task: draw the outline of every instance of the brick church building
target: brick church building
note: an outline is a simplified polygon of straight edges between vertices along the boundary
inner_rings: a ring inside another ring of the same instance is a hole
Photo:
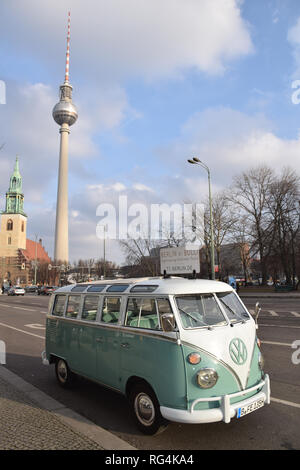
[[[42,245],[42,241],[32,241],[26,237],[27,225],[27,216],[24,211],[24,196],[22,190],[22,178],[19,169],[19,162],[17,156],[13,173],[10,179],[9,189],[6,194],[5,210],[1,212],[0,239],[0,283],[6,285],[28,285],[34,283],[37,270],[35,270],[35,263],[39,266],[45,266],[51,263],[50,258]]]

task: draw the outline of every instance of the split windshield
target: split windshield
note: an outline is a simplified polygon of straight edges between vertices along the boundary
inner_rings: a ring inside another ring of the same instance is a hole
[[[228,319],[226,319],[214,294],[194,294],[190,295],[176,296],[176,301],[183,327],[188,329],[193,328],[220,326],[228,324],[228,320],[233,323],[242,322],[250,318],[248,314],[239,300],[233,292],[223,292],[221,293],[217,293],[216,295]]]
[[[175,297],[180,314],[182,324],[184,328],[191,328],[206,327],[220,325],[226,325],[227,322],[213,294],[197,294],[193,295],[187,295]]]
[[[236,295],[232,292],[224,292],[216,294],[224,309],[226,314],[232,324],[233,323],[247,320],[250,318],[249,315]]]

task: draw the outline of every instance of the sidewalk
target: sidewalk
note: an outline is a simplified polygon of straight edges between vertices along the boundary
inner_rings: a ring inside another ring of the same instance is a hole
[[[77,413],[66,407],[7,369],[0,364],[0,450],[133,450],[137,450],[116,436],[101,428]]]

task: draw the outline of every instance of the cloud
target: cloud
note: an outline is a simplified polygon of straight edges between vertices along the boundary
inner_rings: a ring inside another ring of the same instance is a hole
[[[300,173],[300,136],[295,139],[284,139],[277,136],[272,122],[262,114],[249,115],[231,108],[219,107],[208,109],[202,112],[196,113],[188,119],[182,127],[180,135],[166,148],[159,149],[158,153],[162,162],[173,169],[173,175],[179,174],[180,184],[173,184],[173,190],[168,187],[168,193],[186,194],[188,198],[203,197],[208,191],[204,184],[207,179],[207,172],[201,166],[189,165],[186,159],[196,156],[209,167],[211,174],[214,191],[224,188],[230,184],[233,176],[253,166],[261,164],[266,164],[279,171],[285,166],[290,166]]]
[[[120,135],[128,123],[143,116],[143,111],[136,110],[130,102],[125,87],[133,80],[156,81],[169,78],[180,79],[191,70],[211,76],[224,74],[233,62],[254,52],[249,27],[242,16],[240,0],[109,0],[42,0],[44,2],[11,0],[0,4],[1,29],[0,33],[1,47],[6,48],[5,77],[7,88],[7,105],[0,107],[0,128],[6,144],[0,155],[0,192],[5,194],[16,154],[20,154],[20,165],[24,184],[25,206],[30,208],[30,230],[42,236],[51,254],[53,242],[59,145],[59,129],[52,119],[51,111],[58,99],[58,87],[63,79],[65,51],[67,10],[71,8],[71,46],[70,79],[74,87],[73,100],[79,111],[78,122],[71,128],[70,149],[70,178],[73,183],[70,192],[70,251],[72,258],[89,257],[88,253],[97,252],[99,244],[95,234],[97,204],[104,201],[117,203],[117,197],[125,191],[130,201],[144,203],[182,202],[187,198],[198,198],[198,190],[204,194],[207,190],[206,175],[191,177],[186,168],[182,173],[180,164],[165,176],[156,175],[154,182],[149,175],[134,174],[128,163],[128,175],[118,174],[102,184],[96,184],[93,171],[100,168],[99,162],[104,158],[100,139],[102,134],[112,130]],[[199,149],[208,151],[205,155],[213,161],[217,153],[216,140],[221,144],[226,140],[225,126],[213,127],[214,112],[192,116],[183,128],[182,133],[172,145],[175,158]],[[208,135],[198,132],[207,119]],[[126,136],[114,135],[122,143],[126,142]],[[245,129],[249,127],[245,117]],[[239,115],[235,121],[240,125]]]
[[[253,52],[253,48],[248,25],[241,16],[240,0],[150,0],[84,0],[45,0],[41,3],[34,0],[19,1],[12,0],[8,3],[1,6],[3,22],[2,36],[8,43],[22,51],[26,49],[46,67],[62,71],[64,59],[63,50],[65,40],[67,11],[71,9],[71,79],[84,70],[87,79],[93,82],[104,79],[116,82],[123,78],[138,77],[152,80],[163,77],[180,76],[185,69],[193,68],[209,74],[222,74],[230,62]],[[9,24],[4,20],[9,18]]]
[[[20,156],[20,163],[27,203],[42,203],[44,199],[50,201],[48,192],[52,186],[56,185],[59,151],[59,128],[52,118],[52,109],[58,100],[57,93],[51,86],[40,83],[28,83],[23,85],[10,81],[7,84],[7,104],[0,107],[1,143],[6,143],[1,152],[0,190],[2,194],[6,189],[13,167],[15,154]],[[91,177],[90,173],[84,167],[84,162],[88,159],[101,158],[101,146],[95,141],[95,137],[99,132],[118,127],[122,120],[127,118],[127,101],[126,94],[117,87],[111,86],[105,98],[99,96],[94,89],[92,94],[84,93],[82,98],[75,103],[80,111],[78,120],[71,128],[71,135],[69,148],[70,174],[78,175],[80,179]]]

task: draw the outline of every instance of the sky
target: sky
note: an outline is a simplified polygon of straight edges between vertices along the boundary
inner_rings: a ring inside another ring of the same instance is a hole
[[[32,239],[41,238],[49,255],[53,257],[59,147],[59,128],[52,118],[52,110],[58,99],[59,88],[64,78],[68,10],[71,14],[70,81],[73,87],[73,101],[78,110],[78,120],[71,128],[69,140],[69,227],[70,261],[102,257],[104,242],[96,237],[97,224],[101,223],[99,205],[110,204],[118,211],[120,196],[127,196],[129,208],[134,204],[179,204],[204,201],[208,194],[207,174],[203,167],[188,165],[187,159],[196,156],[208,166],[211,172],[213,194],[230,185],[234,176],[255,165],[266,164],[278,171],[288,165],[300,173],[300,3],[296,0],[74,0],[2,0],[0,4],[0,145],[5,144],[0,153],[0,210],[5,209],[5,197],[16,156],[19,156],[25,200],[24,205],[28,218],[27,236]],[[120,265],[126,261],[117,240],[106,240],[106,257]]]

